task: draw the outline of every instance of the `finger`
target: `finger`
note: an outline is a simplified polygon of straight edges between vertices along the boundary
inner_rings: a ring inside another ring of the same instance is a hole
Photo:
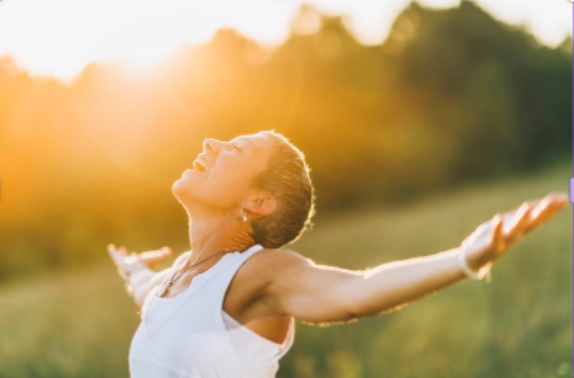
[[[147,251],[140,254],[140,258],[144,259],[157,258],[165,258],[170,256],[172,252],[170,251],[172,250],[167,247],[160,248],[162,249],[151,251]]]
[[[568,197],[563,194],[550,194],[542,199],[536,206],[532,211],[530,217],[530,223],[528,226],[529,230],[534,228],[548,221],[557,214],[557,212],[565,206],[568,202]]]
[[[530,215],[532,208],[529,204],[525,202],[519,207],[508,224],[505,228],[505,236],[509,239],[514,239],[520,236],[526,232],[526,228],[530,222]]]
[[[125,270],[126,266],[127,251],[126,251],[125,247],[116,248],[115,245],[111,244],[109,245],[108,246],[108,251],[110,255],[120,274],[123,275],[123,271]]]
[[[493,227],[493,221],[496,216],[479,225],[469,236],[465,238],[461,244],[461,246],[468,246],[477,242],[477,240],[486,238],[487,243],[490,238],[490,233]]]
[[[492,228],[493,224],[492,224],[494,219],[496,215],[495,216],[487,221],[486,221],[481,224],[475,229],[471,235],[471,237],[476,238],[483,236],[489,232]]]
[[[565,194],[556,193],[552,193],[545,196],[535,210],[536,210],[533,215],[537,216],[538,210],[541,214],[547,208],[558,209],[558,210],[564,206],[568,203],[568,196]]]
[[[531,209],[533,209],[539,202],[540,204],[541,199],[534,199],[536,200],[532,200],[524,201],[519,207],[503,213],[503,222],[505,223],[504,228],[507,229],[512,222],[512,220],[515,215],[523,206],[527,206]]]
[[[112,253],[112,260],[117,267],[120,268],[124,267],[125,263],[123,257],[117,255],[113,255]]]
[[[107,249],[109,254],[110,254],[111,258],[115,260],[118,258],[118,251],[114,245],[113,244],[109,244]]]
[[[125,262],[124,262],[122,257],[120,256],[114,255],[116,254],[111,253],[112,260],[115,265],[118,269],[118,270],[123,271],[124,268],[125,270]]]
[[[514,209],[510,211],[505,212],[502,214],[503,222],[503,233],[507,234],[510,230],[510,227],[512,223],[514,217],[517,212],[520,208],[516,209]]]
[[[172,250],[168,247],[164,247],[161,249],[156,251],[152,251],[146,252],[141,254],[141,260],[148,265],[155,265],[163,261],[172,256]]]
[[[116,245],[111,244],[109,246],[108,244],[108,249],[109,253],[114,255],[118,257],[125,257],[127,254],[125,247],[120,247],[118,248],[114,246]]]
[[[569,201],[569,197],[568,193],[562,192],[558,192],[560,193],[550,193],[549,195],[553,197],[556,201],[564,205],[566,205]]]
[[[493,218],[493,228],[491,234],[491,245],[495,252],[499,251],[502,247],[504,235],[503,234],[503,216],[498,214]]]

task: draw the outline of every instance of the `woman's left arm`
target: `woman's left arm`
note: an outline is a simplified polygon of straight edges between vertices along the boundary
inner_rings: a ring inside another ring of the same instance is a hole
[[[145,298],[151,289],[160,284],[163,279],[169,274],[170,270],[166,269],[158,272],[150,269],[173,255],[170,248],[166,247],[157,250],[140,253],[128,253],[125,247],[121,247],[117,248],[113,245],[108,245],[108,251],[118,270],[118,272],[125,282],[129,293],[133,298],[138,307],[142,306]],[[178,264],[182,259],[189,255],[189,251],[179,256],[175,261],[174,265]]]
[[[568,201],[564,195],[548,195],[543,200],[524,203],[521,207],[513,211],[497,215],[481,225],[457,248],[431,255],[388,263],[363,271],[354,271],[333,267],[319,266],[295,253],[285,253],[277,264],[266,288],[266,302],[270,304],[274,314],[287,314],[304,321],[315,323],[345,321],[392,310],[467,278],[471,273],[482,277],[492,262],[501,257],[505,252],[525,235],[555,215]]]

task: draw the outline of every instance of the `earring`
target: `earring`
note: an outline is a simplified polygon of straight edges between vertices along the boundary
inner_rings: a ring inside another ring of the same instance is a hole
[[[248,218],[247,216],[244,212],[244,208],[242,206],[241,212],[242,214],[240,218],[240,221],[245,222],[246,222]]]

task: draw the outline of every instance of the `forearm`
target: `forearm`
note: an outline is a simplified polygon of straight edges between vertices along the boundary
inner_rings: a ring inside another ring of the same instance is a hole
[[[458,257],[459,249],[455,248],[447,251],[425,256],[383,264],[371,269],[362,272],[354,281],[350,289],[353,294],[353,313],[358,317],[373,315],[396,308],[458,282],[467,277],[460,267]]]
[[[133,291],[133,298],[137,306],[141,307],[145,298],[149,292],[153,287],[153,283],[157,281],[156,276],[161,274],[164,272],[156,272],[146,267],[143,267],[130,274],[129,281]]]
[[[149,268],[164,260],[172,255],[171,249],[164,247],[158,250],[144,252],[139,254],[135,253],[128,254],[125,247],[116,248],[112,243],[108,247],[108,251],[118,270],[119,275],[123,278],[137,305],[141,307],[148,293],[156,286],[160,284],[173,269],[168,269],[158,272]],[[180,255],[175,261],[173,265],[174,269],[187,258],[191,255],[191,251],[187,251]]]
[[[142,306],[145,299],[148,294],[155,286],[159,285],[172,270],[171,269],[167,269],[157,272],[142,264],[131,272],[129,278],[133,291],[133,297],[135,302],[138,307]],[[188,251],[180,255],[175,261],[173,265],[175,267],[182,263],[192,252]]]

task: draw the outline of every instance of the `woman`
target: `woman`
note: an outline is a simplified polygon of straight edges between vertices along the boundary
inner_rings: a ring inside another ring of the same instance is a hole
[[[223,142],[208,138],[203,144],[203,151],[171,189],[188,214],[191,251],[181,255],[170,269],[157,273],[148,267],[170,256],[170,249],[128,255],[125,249],[110,246],[109,251],[121,274],[132,288],[136,303],[141,306],[142,321],[132,341],[129,362],[132,377],[270,378],[275,376],[279,359],[289,348],[293,340],[294,319],[315,323],[342,322],[387,311],[467,278],[480,279],[488,273],[490,265],[526,234],[553,216],[568,201],[564,195],[549,195],[538,201],[526,202],[515,210],[497,215],[477,228],[460,246],[432,255],[384,264],[364,271],[354,271],[328,266],[321,266],[294,252],[277,249],[298,238],[308,225],[313,212],[313,190],[303,155],[285,137],[273,132],[262,132]]]

